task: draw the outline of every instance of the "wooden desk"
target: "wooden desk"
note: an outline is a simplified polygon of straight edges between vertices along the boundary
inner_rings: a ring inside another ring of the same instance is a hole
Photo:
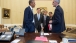
[[[35,38],[36,37],[41,35],[38,33],[25,33],[25,36],[24,37],[20,37],[18,38],[22,40],[18,43],[26,43],[26,41],[30,40],[34,40]],[[59,43],[61,42],[61,39],[59,37],[60,34],[56,34],[55,33],[51,34],[48,36],[44,36],[48,38],[48,40],[57,40],[58,42]],[[9,42],[0,42],[1,43],[11,43]],[[47,43],[49,42],[45,42],[43,43]]]
[[[35,38],[36,37],[41,35],[38,33],[25,33],[24,37],[19,37],[19,39],[21,39],[19,43],[25,43],[29,40],[34,40]],[[44,36],[48,38],[48,40],[57,40],[58,43],[62,42],[61,41],[61,38],[60,40],[59,35],[62,35],[60,34],[55,33],[51,34],[48,36]],[[10,43],[12,41],[8,42],[0,42],[1,43]],[[50,43],[48,42],[43,42],[46,43]],[[72,43],[76,43],[76,42],[72,42]],[[15,37],[15,36],[14,35],[14,37]]]
[[[31,33],[25,33],[25,42],[29,40],[34,40],[36,36],[40,36],[40,34],[38,33],[34,34],[36,33],[29,34]],[[56,34],[55,33],[51,34],[48,36],[44,36],[48,38],[48,40],[57,40],[58,42],[59,43],[61,42],[61,39],[59,37],[60,34]],[[49,42],[44,42],[47,43]]]

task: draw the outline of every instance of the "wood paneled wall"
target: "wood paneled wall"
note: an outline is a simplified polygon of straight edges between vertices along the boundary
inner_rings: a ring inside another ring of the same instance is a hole
[[[3,19],[2,17],[2,24],[22,24],[23,20],[24,13],[24,9],[28,6],[28,0],[0,0],[1,9],[2,8],[7,8],[11,10],[10,17],[10,19]],[[76,0],[61,0],[61,3],[60,4],[64,11],[65,20],[66,24],[76,24]],[[36,5],[34,9],[34,13],[36,13],[36,8],[39,7],[47,7],[47,11],[49,12],[50,11],[54,12],[55,7],[54,9],[52,5],[52,0],[48,1],[50,0],[46,1],[44,1],[38,0],[40,1],[37,0],[36,3]]]

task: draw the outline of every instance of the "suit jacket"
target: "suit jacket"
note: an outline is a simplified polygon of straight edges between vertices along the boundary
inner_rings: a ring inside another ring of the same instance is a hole
[[[37,28],[39,24],[40,27],[42,22],[43,24],[42,20],[43,22],[43,16],[44,15],[40,14],[40,18],[39,21],[36,13],[34,16],[35,24],[35,28]]]
[[[54,14],[52,18],[53,21],[52,26],[52,32],[55,33],[60,33],[64,31],[65,29],[65,25],[64,16],[64,12],[62,8],[58,5],[55,10]]]
[[[52,18],[48,16],[47,15],[46,21],[47,27],[48,25],[50,20],[52,20]]]
[[[29,5],[24,11],[24,17],[23,24],[23,28],[25,28],[25,31],[27,29],[31,30],[29,29],[33,30],[34,28],[33,21],[32,23],[33,19],[33,13]]]

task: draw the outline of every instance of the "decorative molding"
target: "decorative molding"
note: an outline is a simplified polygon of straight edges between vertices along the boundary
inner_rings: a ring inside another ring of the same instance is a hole
[[[2,11],[1,10],[2,10],[0,6],[0,24],[1,24],[2,18]]]
[[[53,1],[51,0],[34,0],[37,1]]]

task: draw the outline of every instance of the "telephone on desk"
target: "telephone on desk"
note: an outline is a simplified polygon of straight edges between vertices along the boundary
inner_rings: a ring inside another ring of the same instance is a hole
[[[0,32],[0,42],[12,41],[10,40],[12,40],[14,36],[14,32]]]
[[[14,31],[16,35],[23,36],[24,36],[25,31],[26,30],[21,27],[15,26],[12,28],[10,28],[10,31]]]

